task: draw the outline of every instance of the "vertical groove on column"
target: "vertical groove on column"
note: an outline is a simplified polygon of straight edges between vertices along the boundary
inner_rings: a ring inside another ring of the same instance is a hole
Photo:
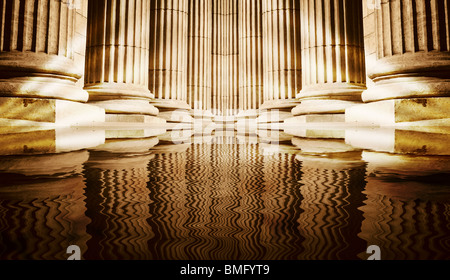
[[[262,45],[263,41],[262,32],[262,13],[261,8],[262,4],[262,0],[239,0],[239,9],[238,13],[239,19],[238,26],[239,24],[239,109],[244,111],[249,110],[256,110],[262,105],[263,91],[263,50]]]

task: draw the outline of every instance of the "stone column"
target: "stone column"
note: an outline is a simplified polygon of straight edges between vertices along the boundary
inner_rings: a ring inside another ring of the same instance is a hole
[[[151,16],[150,27],[150,66],[149,64],[150,90],[155,94],[156,100],[152,103],[160,109],[160,116],[171,122],[192,122],[192,117],[190,117],[190,107],[187,102],[188,31],[188,9],[189,5],[187,0],[150,0],[151,4],[150,11]]]
[[[158,109],[149,103],[153,96],[148,89],[148,73],[149,39],[148,35],[150,0],[139,0],[125,1],[115,0],[109,1],[101,0],[99,1],[89,1],[87,53],[85,79],[85,89],[90,93],[89,102],[105,109],[109,115],[109,121],[115,121],[117,117],[123,119],[123,115],[158,115]]]
[[[194,0],[189,2],[188,44],[187,99],[189,105],[194,111],[194,116],[200,118],[211,117],[211,72],[212,38],[212,0]]]
[[[400,0],[395,1],[383,0],[380,5],[368,5],[364,0],[364,31],[367,48],[366,53],[368,76],[374,83],[362,96],[364,102],[371,103],[348,109],[346,115],[347,121],[391,125],[396,123],[445,118],[449,118],[448,108],[450,102],[448,98],[450,91],[450,25],[448,9],[449,0],[420,0],[416,1]],[[435,112],[446,112],[444,116]]]
[[[262,0],[262,7],[263,32],[264,82],[264,102],[260,109],[269,109],[288,110],[273,121],[277,122],[290,115],[290,110],[298,103],[295,99],[296,94],[301,88],[301,64],[300,41],[300,0]],[[270,122],[274,120],[263,118],[263,122]]]
[[[345,109],[361,102],[361,94],[365,88],[365,64],[362,14],[362,1],[352,1],[338,0],[332,1],[302,0],[301,13],[302,30],[301,34],[302,56],[302,90],[297,96],[302,103],[292,110],[293,115],[328,114],[341,114],[343,122]]]
[[[262,0],[240,0],[238,4],[239,50],[239,112],[238,116],[242,118],[257,118],[257,110],[262,106],[263,99],[263,63],[262,10]]]
[[[48,0],[44,1],[30,0],[26,1],[12,0],[1,0],[0,5],[0,110],[2,118],[56,123],[64,125],[69,125],[104,120],[104,112],[95,107],[77,103],[88,101],[88,93],[76,84],[82,76],[83,71],[78,58],[79,51],[85,48],[85,33],[86,25],[78,15],[82,13],[86,4],[86,0],[70,1]],[[33,110],[29,105],[33,103]]]
[[[238,51],[238,2],[235,0],[219,0],[213,2],[213,40],[212,67],[213,77],[212,75],[213,114],[217,116],[216,121],[222,122],[233,121],[234,114],[238,107]]]

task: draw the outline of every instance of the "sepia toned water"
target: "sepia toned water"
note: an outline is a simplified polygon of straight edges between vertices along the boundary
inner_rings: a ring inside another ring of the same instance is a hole
[[[178,260],[328,260],[367,259],[366,248],[371,245],[380,246],[382,259],[450,259],[450,159],[444,156],[397,155],[358,149],[324,153],[307,151],[293,144],[303,140],[299,139],[277,145],[254,138],[227,136],[175,145],[162,142],[148,149],[131,152],[99,148],[65,153],[0,157],[0,259],[43,259],[58,260],[67,259],[66,249],[70,245],[80,246],[83,259]]]

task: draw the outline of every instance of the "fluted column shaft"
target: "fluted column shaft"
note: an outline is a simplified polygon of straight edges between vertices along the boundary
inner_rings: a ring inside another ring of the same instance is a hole
[[[188,39],[188,10],[189,4],[187,0],[150,0],[151,4],[150,41],[150,63],[149,67],[150,85],[150,89],[158,100],[180,102],[187,106],[187,71]]]
[[[372,41],[376,44],[366,52],[368,64],[368,76],[375,82],[375,86],[363,93],[363,100],[366,102],[398,98],[429,97],[449,96],[450,88],[450,29],[449,0],[419,0],[415,1],[403,0],[386,0],[381,3],[380,9],[371,9],[367,8],[364,20],[367,27],[364,31],[368,43]]]
[[[356,105],[361,99],[361,93],[366,89],[365,85],[366,81],[362,13],[362,1],[355,1],[335,0],[331,1],[309,0],[301,0],[301,16],[302,28],[301,32],[302,58],[302,91],[296,96],[303,101],[291,112],[296,115],[319,113],[344,113],[346,108]]]
[[[85,42],[84,37],[78,37],[75,41],[76,17],[76,6],[57,0],[45,0],[41,1],[35,0],[22,1],[16,0],[0,0],[0,96],[8,97],[45,98],[60,99],[87,102],[88,94],[75,85],[82,75],[82,70],[77,67],[74,61],[74,49],[78,43],[84,46]]]
[[[238,57],[239,53],[238,44],[238,2],[235,0],[219,0],[213,2],[213,39],[212,62],[212,75],[213,114],[221,116],[231,116],[238,107]]]
[[[158,110],[147,103],[152,96],[148,89],[148,73],[149,41],[148,33],[150,0],[133,0],[129,1],[119,0],[100,0],[98,1],[89,1],[87,51],[85,77],[85,88],[90,94],[89,100],[95,105],[105,108],[107,113],[134,113],[156,115]]]
[[[262,31],[262,0],[239,0],[238,22],[239,30],[239,111],[255,110],[259,109],[263,101],[263,50],[262,46],[263,42]]]
[[[212,44],[212,0],[193,0],[189,2],[188,58],[188,67],[187,98],[189,106],[196,111],[211,111],[211,66]]]
[[[263,108],[275,108],[279,107],[295,98],[296,94],[301,88],[301,64],[300,41],[300,0],[263,0],[262,8],[263,30],[264,68],[264,103]]]
[[[332,1],[302,0],[302,65],[303,73],[301,97],[308,97],[331,98],[351,100],[360,99],[360,94],[365,87],[365,70],[364,47],[362,17],[362,2],[338,0]]]

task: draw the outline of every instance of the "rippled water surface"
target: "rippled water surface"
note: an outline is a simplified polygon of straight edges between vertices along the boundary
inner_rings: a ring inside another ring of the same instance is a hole
[[[383,259],[450,259],[450,162],[447,157],[425,156],[403,156],[359,150],[330,153],[307,152],[289,143],[274,145],[255,140],[213,137],[212,139],[177,145],[160,144],[146,151],[121,152],[116,150],[96,149],[51,155],[17,156],[0,156],[0,259],[67,259],[66,248],[70,245],[79,245],[83,259],[215,260],[300,260],[367,259],[366,249],[370,245],[379,245]]]

